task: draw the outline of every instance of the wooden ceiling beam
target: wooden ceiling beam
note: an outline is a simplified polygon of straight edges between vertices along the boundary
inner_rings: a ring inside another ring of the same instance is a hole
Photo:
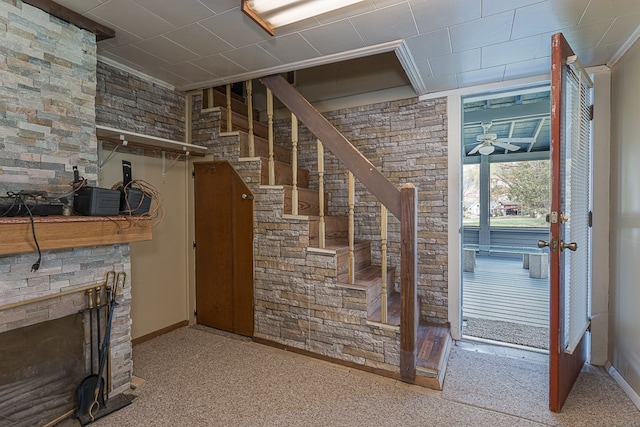
[[[108,39],[115,37],[115,30],[98,23],[76,12],[56,3],[51,0],[23,0],[23,2],[40,9],[56,17],[95,34],[97,41]]]

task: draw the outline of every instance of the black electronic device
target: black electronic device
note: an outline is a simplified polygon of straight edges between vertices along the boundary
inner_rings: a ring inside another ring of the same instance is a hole
[[[45,216],[62,215],[65,204],[56,199],[49,199],[46,192],[42,191],[22,191],[18,193],[11,193],[10,191],[6,197],[0,197],[0,217],[33,216]]]

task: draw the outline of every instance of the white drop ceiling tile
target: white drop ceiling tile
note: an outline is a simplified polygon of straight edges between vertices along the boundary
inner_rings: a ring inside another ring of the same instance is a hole
[[[230,60],[243,67],[250,70],[258,70],[273,67],[281,64],[281,62],[279,61],[257,45],[250,45],[245,47],[226,52],[222,55]]]
[[[640,13],[640,1],[636,0],[615,0],[613,1],[592,1],[590,2],[580,23],[586,23],[607,18],[612,18],[629,14]]]
[[[244,68],[221,55],[215,55],[208,57],[195,60],[190,62],[220,77],[227,77],[244,73],[248,70]]]
[[[428,58],[442,56],[449,54],[452,52],[448,29],[443,29],[411,37],[405,40],[406,44],[415,61],[424,58]]]
[[[470,71],[457,74],[458,82],[461,87],[476,85],[500,81],[504,79],[505,66],[495,67]]]
[[[481,68],[481,49],[474,49],[468,51],[455,53],[439,57],[429,59],[434,76],[440,76],[453,74],[461,72],[476,70]]]
[[[275,37],[260,43],[258,45],[269,53],[283,63],[293,63],[308,59],[319,57],[320,55],[317,50],[312,47],[299,33],[279,37]]]
[[[196,54],[188,50],[166,38],[161,36],[135,43],[133,46],[137,47],[155,56],[167,59],[169,63],[177,63],[186,61],[200,57]]]
[[[487,16],[522,7],[541,2],[538,0],[482,0],[482,16]]]
[[[418,34],[417,29],[408,4],[404,3],[396,6],[393,6],[359,15],[350,19],[356,30],[360,34],[366,45],[370,46],[390,41],[403,39]]]
[[[82,14],[89,11],[94,8],[109,0],[58,0],[55,2],[61,5],[78,13]]]
[[[437,92],[459,88],[456,74],[424,79],[424,82],[428,93]]]
[[[516,39],[534,35],[555,32],[561,29],[576,26],[579,22],[581,16],[589,0],[549,0],[516,9],[512,34],[511,38]]]
[[[201,3],[213,11],[217,14],[225,12],[230,10],[236,8],[240,9],[241,0],[199,0]]]
[[[112,27],[116,33],[115,37],[98,42],[98,46],[100,47],[108,45],[113,46],[120,46],[137,42],[142,40],[141,38],[123,29],[116,27]]]
[[[152,77],[171,84],[176,87],[186,85],[194,82],[181,77],[162,68],[155,68],[142,71]]]
[[[144,39],[156,36],[174,28],[171,24],[132,1],[128,0],[112,0],[95,8],[88,14],[94,19],[99,19],[118,26],[123,29]]]
[[[137,64],[136,69],[140,69],[156,67],[166,65],[169,63],[165,60],[150,54],[132,45],[125,45],[117,47],[111,48],[108,50],[113,54],[128,61],[133,62]]]
[[[217,36],[198,24],[195,23],[167,33],[163,36],[195,53],[201,56],[210,56],[231,49],[233,47]]]
[[[582,24],[578,26],[562,30],[563,34],[571,46],[574,51],[593,47],[597,46],[600,41],[613,22],[613,18],[609,18],[607,19],[593,22],[586,24]]]
[[[489,46],[482,48],[482,67],[487,68],[499,65],[503,65],[512,62],[518,62],[535,59],[542,36],[534,36],[525,38]]]
[[[616,18],[612,25],[605,34],[600,43],[600,45],[607,45],[615,43],[624,42],[628,40],[638,27],[640,23],[640,13],[631,14],[622,16]]]
[[[574,51],[585,67],[587,67],[607,64],[618,51],[622,47],[623,43],[614,44],[605,46],[600,46],[593,49],[587,49]]]
[[[180,0],[178,8],[175,0],[132,0],[136,3],[157,15],[176,27],[181,27],[208,17],[215,13],[196,0]]]
[[[507,41],[510,39],[513,21],[514,11],[508,11],[502,13],[451,27],[450,31],[452,47],[453,52],[464,51],[471,49]]]
[[[343,20],[329,24],[306,30],[301,33],[304,38],[316,49],[322,54],[325,55],[357,49],[366,46],[349,20]]]
[[[506,65],[504,79],[506,80],[522,78],[540,75],[550,74],[551,64],[550,56],[545,58],[538,58],[525,61],[510,63]]]
[[[323,14],[316,17],[318,21],[323,24],[333,22],[344,19],[350,16],[358,15],[372,11],[376,9],[374,5],[371,1],[357,3],[329,12]]]
[[[425,33],[469,21],[477,19],[481,17],[481,0],[410,0],[410,5],[420,33]]]
[[[370,0],[371,1],[368,1],[374,5],[376,9],[378,9],[393,5],[407,1],[405,0]]]
[[[169,65],[162,67],[166,70],[172,73],[177,75],[182,78],[192,82],[204,81],[211,80],[218,77],[212,73],[193,64],[189,62],[182,63]]]
[[[203,27],[217,34],[224,40],[231,45],[235,47],[240,47],[259,42],[270,38],[271,36],[247,16],[238,9],[225,12],[206,19],[199,22]]]

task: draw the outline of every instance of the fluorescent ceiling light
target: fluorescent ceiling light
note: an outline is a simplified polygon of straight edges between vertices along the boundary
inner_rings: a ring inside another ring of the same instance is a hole
[[[242,10],[257,23],[273,36],[275,33],[273,29],[286,25],[348,6],[364,0],[242,0]]]

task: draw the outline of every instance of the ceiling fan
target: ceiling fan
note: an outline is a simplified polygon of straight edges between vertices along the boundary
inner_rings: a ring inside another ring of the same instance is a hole
[[[499,147],[504,149],[507,151],[516,151],[520,149],[520,147],[511,143],[514,142],[518,142],[531,143],[535,142],[535,138],[498,138],[497,134],[488,132],[492,125],[490,121],[489,123],[482,123],[483,133],[477,136],[476,139],[478,143],[468,154],[469,156],[478,152],[482,155],[487,155],[491,154],[495,151],[495,147]]]

